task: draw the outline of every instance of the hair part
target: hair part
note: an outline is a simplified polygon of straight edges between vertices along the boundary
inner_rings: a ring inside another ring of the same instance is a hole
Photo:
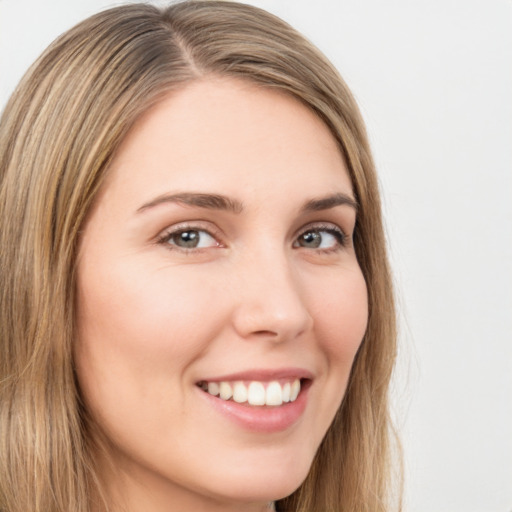
[[[386,253],[377,180],[364,125],[353,97],[336,70],[316,48],[283,21],[258,8],[229,1],[185,1],[163,9],[139,3],[111,9],[85,20],[56,40],[30,68],[7,105],[0,121],[0,398],[0,511],[5,512],[90,512],[93,508],[108,507],[92,458],[99,442],[82,403],[73,368],[73,341],[75,334],[75,271],[80,231],[119,145],[140,116],[170,92],[209,76],[233,77],[285,92],[312,109],[329,127],[347,163],[359,208],[354,241],[358,260],[367,283],[369,308],[368,328],[353,367],[346,396],[319,449],[308,477],[294,494],[277,502],[277,510],[301,512],[329,511],[378,512],[389,511],[391,444],[391,426],[388,411],[388,389],[396,352],[395,316],[391,280]]]

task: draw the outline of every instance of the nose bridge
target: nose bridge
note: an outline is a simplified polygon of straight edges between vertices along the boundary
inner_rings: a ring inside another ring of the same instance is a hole
[[[234,316],[234,325],[237,332],[245,338],[253,336],[266,337],[275,341],[282,341],[295,338],[312,326],[312,319],[309,313],[303,288],[300,282],[300,275],[294,267],[291,254],[287,254],[284,248],[270,247],[266,246],[241,258],[239,265],[240,285]]]

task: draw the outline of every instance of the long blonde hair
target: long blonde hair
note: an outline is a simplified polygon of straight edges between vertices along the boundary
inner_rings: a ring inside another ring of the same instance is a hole
[[[163,9],[139,3],[111,9],[85,20],[55,41],[29,70],[8,103],[0,122],[0,484],[0,511],[5,512],[89,512],[95,507],[90,498],[103,495],[93,462],[93,442],[73,371],[72,348],[74,335],[76,254],[80,229],[121,141],[140,115],[170,92],[200,77],[216,75],[237,77],[290,94],[313,110],[332,131],[347,162],[359,208],[355,236],[356,253],[368,286],[369,310],[368,328],[354,364],[346,396],[317,454],[308,477],[294,494],[277,502],[277,510],[301,512],[388,512],[391,468],[390,425],[388,409],[388,388],[395,357],[395,313],[382,224],[378,186],[364,125],[352,95],[335,69],[317,49],[283,21],[257,8],[237,3],[205,0],[179,3]]]

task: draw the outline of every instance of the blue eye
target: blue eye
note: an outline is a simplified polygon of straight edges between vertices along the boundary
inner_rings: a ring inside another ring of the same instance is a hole
[[[346,237],[342,231],[334,227],[324,228],[317,227],[309,229],[301,233],[294,244],[295,247],[300,247],[310,249],[319,249],[324,250],[335,249],[345,245],[346,241]]]
[[[205,230],[197,229],[182,229],[165,235],[163,242],[176,246],[183,249],[191,249],[213,247],[218,246],[219,244],[216,239]]]

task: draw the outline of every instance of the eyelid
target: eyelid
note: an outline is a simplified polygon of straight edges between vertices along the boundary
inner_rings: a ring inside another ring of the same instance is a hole
[[[328,222],[315,222],[308,224],[300,229],[295,236],[294,245],[298,238],[309,231],[324,231],[336,234],[340,236],[342,240],[338,239],[339,245],[336,249],[336,247],[327,249],[316,249],[319,251],[327,252],[334,251],[338,248],[343,248],[349,245],[351,239],[351,235],[346,233],[340,226],[334,223]]]
[[[336,231],[346,236],[347,236],[345,230],[341,228],[338,224],[332,222],[326,221],[318,221],[309,223],[302,227],[297,231],[297,236],[309,230],[319,230]]]
[[[165,243],[167,249],[185,252],[196,251],[196,252],[212,248],[221,247],[225,247],[223,240],[224,236],[220,229],[210,223],[205,221],[198,220],[196,221],[186,221],[171,225],[167,227],[158,234],[155,239],[155,243],[164,245]],[[217,241],[217,245],[213,247],[193,248],[188,249],[167,243],[171,236],[187,230],[202,231],[206,233],[211,237]]]
[[[165,245],[168,250],[175,250],[186,253],[191,251],[198,252],[209,249],[226,247],[224,240],[224,234],[218,227],[208,221],[198,220],[194,221],[185,221],[170,225],[160,232],[155,238],[155,244]],[[352,237],[336,223],[319,221],[310,223],[302,227],[295,234],[293,243],[294,247],[299,237],[309,231],[325,231],[339,236],[338,241],[338,246],[325,249],[320,248],[315,250],[322,252],[332,252],[344,248],[350,244]],[[217,245],[210,247],[188,248],[183,248],[168,243],[169,238],[173,235],[188,230],[203,231],[217,241]]]

